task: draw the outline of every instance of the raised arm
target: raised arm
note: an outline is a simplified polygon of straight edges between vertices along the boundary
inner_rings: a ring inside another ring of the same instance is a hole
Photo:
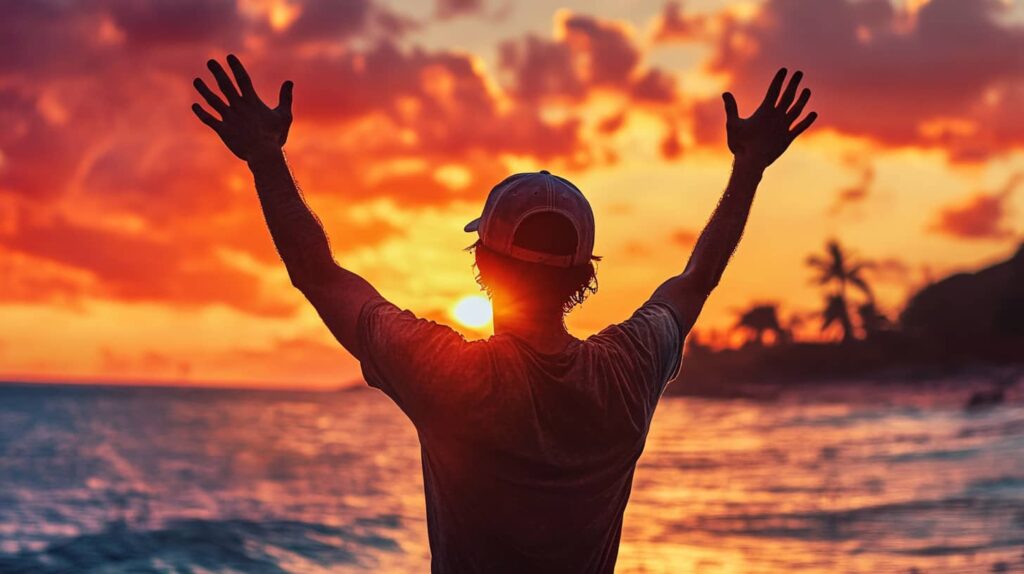
[[[667,301],[675,309],[685,333],[693,326],[708,296],[717,285],[742,235],[756,190],[763,173],[816,118],[818,114],[811,112],[797,124],[811,93],[806,87],[796,100],[796,94],[803,73],[797,71],[783,93],[782,88],[787,72],[781,68],[774,78],[760,106],[749,118],[740,118],[735,98],[728,91],[723,96],[725,108],[728,145],[734,156],[733,171],[726,189],[711,218],[698,240],[683,272],[669,279],[658,288],[652,298]]]
[[[253,174],[256,188],[266,222],[277,250],[286,267],[292,282],[311,302],[336,338],[351,352],[356,353],[356,323],[363,304],[378,293],[371,285],[359,276],[338,266],[334,261],[327,236],[318,220],[305,203],[287,165],[282,148],[285,143],[292,120],[291,105],[293,84],[289,81],[282,84],[278,106],[270,109],[257,95],[247,72],[235,56],[229,55],[227,60],[237,83],[237,88],[218,61],[210,60],[208,65],[225,100],[215,93],[198,77],[193,85],[210,107],[220,115],[220,120],[196,103],[191,107],[198,118],[217,133],[231,152],[246,162]]]

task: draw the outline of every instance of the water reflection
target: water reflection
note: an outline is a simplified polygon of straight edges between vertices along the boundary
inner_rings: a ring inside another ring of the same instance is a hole
[[[33,388],[0,386],[0,571],[50,571],[200,568],[248,571],[414,572],[426,570],[428,562],[419,457],[415,434],[394,406],[373,391],[318,394],[95,388]],[[769,403],[668,398],[659,407],[625,520],[618,572],[944,572],[1024,571],[1024,407],[1016,396],[1001,406],[977,412],[962,409],[963,389],[946,393],[888,392],[884,401],[874,397],[792,397]]]

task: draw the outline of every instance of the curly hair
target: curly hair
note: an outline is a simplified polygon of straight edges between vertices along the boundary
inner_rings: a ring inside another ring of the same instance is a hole
[[[486,247],[479,240],[466,249],[475,255],[476,281],[493,300],[495,288],[514,293],[518,299],[534,302],[541,307],[559,307],[563,313],[567,313],[597,291],[598,286],[594,262],[589,262],[584,265],[566,268],[561,268],[521,261],[498,253]]]

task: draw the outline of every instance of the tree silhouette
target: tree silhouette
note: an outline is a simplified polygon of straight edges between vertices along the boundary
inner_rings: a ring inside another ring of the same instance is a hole
[[[789,341],[789,335],[782,327],[778,319],[777,305],[773,303],[767,304],[756,304],[740,314],[734,329],[746,331],[748,335],[748,341],[753,341],[760,345],[765,345],[765,337],[766,333],[773,333],[775,343]]]
[[[863,276],[863,271],[870,265],[866,262],[859,261],[844,251],[836,239],[826,242],[826,257],[810,255],[805,262],[817,273],[816,279],[817,283],[831,289],[825,300],[825,307],[822,313],[822,332],[835,324],[841,325],[844,341],[856,339],[856,333],[848,306],[847,287],[851,285],[867,297],[867,302],[874,310],[874,297],[869,285]]]
[[[849,313],[847,303],[843,295],[839,293],[834,293],[827,296],[824,309],[822,312],[822,325],[821,330],[824,331],[833,325],[837,324],[841,327],[843,335],[843,341],[848,341],[854,339],[855,335],[854,327]]]
[[[870,300],[858,306],[857,310],[861,325],[867,338],[871,338],[881,332],[890,328],[891,324],[890,320],[878,310],[874,300]]]

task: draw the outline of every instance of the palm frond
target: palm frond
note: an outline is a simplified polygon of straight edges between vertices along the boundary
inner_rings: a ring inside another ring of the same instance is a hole
[[[864,293],[864,294],[873,299],[873,293],[870,287],[864,279],[858,275],[852,275],[848,277],[849,282],[855,286]]]

